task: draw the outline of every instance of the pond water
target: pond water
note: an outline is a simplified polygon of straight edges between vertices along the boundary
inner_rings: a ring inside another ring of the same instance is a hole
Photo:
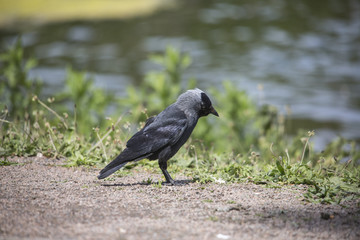
[[[144,74],[155,67],[147,58],[149,54],[162,52],[169,44],[190,54],[194,62],[187,72],[185,78],[193,77],[197,79],[200,87],[205,89],[209,86],[221,86],[223,80],[229,80],[245,91],[257,102],[276,105],[282,113],[291,108],[292,127],[291,132],[295,132],[298,127],[316,131],[315,141],[317,150],[338,135],[360,141],[360,1],[355,0],[327,1],[233,1],[198,1],[188,0],[178,2],[176,7],[170,9],[157,11],[151,15],[126,19],[74,21],[38,25],[9,30],[0,30],[2,47],[12,41],[18,34],[22,34],[26,52],[39,59],[39,65],[31,74],[41,77],[47,84],[50,94],[63,84],[66,66],[70,65],[77,69],[92,73],[98,86],[113,90],[123,96],[125,87],[129,84],[141,84]]]

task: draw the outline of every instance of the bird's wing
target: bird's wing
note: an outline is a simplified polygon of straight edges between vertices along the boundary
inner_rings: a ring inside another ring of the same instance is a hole
[[[180,138],[183,134],[187,126],[187,119],[185,114],[181,111],[168,111],[151,120],[151,122],[147,123],[145,127],[134,135],[127,143],[127,148],[134,152],[136,152],[140,155],[148,154],[149,153],[153,153],[162,148],[169,145],[174,145]]]

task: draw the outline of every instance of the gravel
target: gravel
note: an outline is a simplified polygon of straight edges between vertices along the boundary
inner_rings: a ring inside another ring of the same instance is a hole
[[[129,175],[121,177],[116,176],[112,181],[97,180],[98,168],[75,167],[71,168],[63,167],[64,161],[35,157],[33,158],[13,158],[9,160],[19,164],[0,167],[0,239],[148,239],[310,239],[360,239],[360,202],[349,202],[347,206],[314,204],[303,201],[302,194],[306,190],[306,186],[285,186],[281,188],[269,188],[265,186],[248,183],[234,184],[195,184],[184,176],[176,176],[181,185],[160,187],[155,184],[146,183],[148,179],[163,180],[163,175],[151,173],[140,167],[135,167]]]

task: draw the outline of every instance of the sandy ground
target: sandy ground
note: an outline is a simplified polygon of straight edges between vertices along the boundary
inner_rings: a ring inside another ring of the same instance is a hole
[[[147,172],[139,166],[129,176],[117,177],[111,181],[97,180],[96,176],[99,169],[78,167],[74,168],[67,168],[60,166],[65,162],[40,158],[12,158],[11,161],[21,164],[0,167],[0,239],[311,239],[360,239],[360,212],[359,203],[354,203],[345,208],[338,206],[306,203],[301,197],[305,187],[299,186],[290,186],[279,189],[268,188],[264,186],[247,183],[241,184],[200,184],[191,182],[184,177],[177,177],[183,185],[158,187],[145,181],[149,178],[162,181],[163,176]]]

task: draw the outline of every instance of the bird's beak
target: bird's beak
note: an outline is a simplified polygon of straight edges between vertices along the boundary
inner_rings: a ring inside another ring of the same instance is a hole
[[[211,106],[210,111],[210,113],[218,117],[219,117],[219,115],[215,109]]]

